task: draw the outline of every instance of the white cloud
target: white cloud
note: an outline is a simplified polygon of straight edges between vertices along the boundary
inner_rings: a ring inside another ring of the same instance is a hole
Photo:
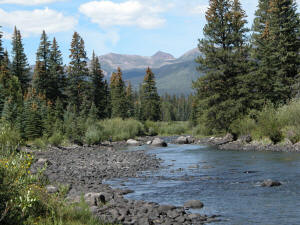
[[[61,13],[47,8],[41,10],[37,9],[32,11],[17,11],[7,12],[0,8],[0,24],[4,27],[8,28],[12,28],[16,25],[21,31],[24,36],[28,36],[32,35],[41,34],[42,30],[44,30],[48,33],[54,33],[63,31],[67,31],[73,29],[77,23],[77,21],[74,17],[65,16]]]
[[[65,0],[0,0],[0,4],[11,4],[28,5],[35,5],[46,4],[56,2],[63,1]]]
[[[165,8],[158,4],[152,4],[156,1],[141,2],[136,0],[130,0],[120,3],[115,3],[111,1],[102,0],[100,1],[92,1],[81,5],[79,9],[81,13],[82,13],[91,19],[92,22],[97,24],[102,27],[119,26],[137,26],[146,29],[158,28],[164,25],[165,19],[160,16],[160,13],[164,12]]]
[[[197,6],[196,6],[192,8],[191,8],[190,12],[193,14],[196,14],[205,15],[206,12],[209,6],[207,5],[199,5]]]

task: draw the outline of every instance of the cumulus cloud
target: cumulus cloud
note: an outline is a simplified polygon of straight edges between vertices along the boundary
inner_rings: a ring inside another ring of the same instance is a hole
[[[164,25],[165,19],[160,16],[160,13],[164,12],[165,8],[160,5],[153,5],[153,1],[149,1],[148,3],[135,0],[131,0],[119,3],[114,2],[105,0],[99,1],[93,1],[80,5],[79,11],[91,19],[92,22],[97,24],[102,27],[119,26],[137,26],[146,29],[151,29],[160,27]]]
[[[39,34],[44,30],[48,33],[53,33],[70,30],[74,28],[78,21],[74,18],[69,16],[65,16],[61,13],[47,8],[44,9],[38,9],[31,11],[17,11],[7,12],[0,8],[0,23],[3,27],[12,28],[16,25],[22,32],[23,36],[28,36],[32,35]]]
[[[0,0],[0,4],[11,4],[28,5],[35,5],[46,4],[56,2],[63,1],[65,0]]]
[[[191,8],[190,12],[193,14],[197,14],[204,15],[206,12],[209,6],[207,5],[199,5],[197,6],[196,6],[192,8]]]

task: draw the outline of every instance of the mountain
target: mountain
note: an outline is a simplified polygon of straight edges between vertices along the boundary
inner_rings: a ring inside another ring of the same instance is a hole
[[[170,54],[160,51],[150,57],[134,55],[124,55],[112,53],[101,56],[99,58],[102,68],[108,79],[112,73],[119,67],[123,70],[123,79],[131,82],[134,88],[138,88],[143,81],[146,69],[149,66],[155,74],[158,90],[160,94],[190,94],[192,91],[192,82],[201,76],[196,70],[197,65],[195,62],[195,58],[200,55],[200,51],[196,48],[189,51],[180,57],[176,58]]]

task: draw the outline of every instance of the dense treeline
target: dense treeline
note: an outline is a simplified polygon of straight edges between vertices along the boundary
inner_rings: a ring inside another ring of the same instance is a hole
[[[299,91],[299,53],[300,43],[299,34],[300,22],[295,0],[260,0],[256,13],[251,33],[247,26],[246,15],[240,4],[239,0],[210,0],[206,17],[207,23],[204,28],[204,38],[199,41],[199,49],[204,55],[196,59],[200,65],[198,70],[207,72],[205,76],[200,78],[193,84],[196,91],[194,100],[192,118],[194,122],[200,124],[205,134],[228,132],[234,132],[236,126],[241,119],[248,115],[256,122],[260,111],[270,104],[275,108],[287,103],[296,96]]]
[[[33,140],[40,137],[56,139],[64,134],[69,140],[81,142],[89,127],[96,121],[111,118],[134,118],[141,121],[159,121],[188,120],[190,112],[189,100],[184,97],[168,96],[162,98],[158,95],[154,75],[150,68],[146,70],[144,81],[141,85],[139,91],[134,91],[131,85],[123,80],[121,68],[112,74],[109,84],[105,78],[98,57],[93,53],[90,62],[87,56],[83,39],[75,32],[72,39],[70,51],[70,62],[68,66],[64,66],[61,52],[55,37],[51,43],[45,31],[41,34],[40,43],[36,55],[36,60],[32,80],[30,76],[30,70],[24,50],[20,31],[15,28],[12,40],[12,60],[10,61],[8,54],[2,47],[2,33],[0,33],[0,111],[1,119],[17,129],[24,140]]]

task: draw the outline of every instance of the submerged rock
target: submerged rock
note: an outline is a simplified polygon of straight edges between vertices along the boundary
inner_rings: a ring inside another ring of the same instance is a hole
[[[185,208],[193,208],[197,209],[195,208],[199,209],[204,207],[204,205],[201,201],[197,200],[191,200],[184,203],[184,205]]]
[[[262,187],[270,187],[281,186],[282,184],[282,183],[278,181],[274,181],[270,179],[263,181],[261,184]]]
[[[168,146],[166,142],[160,138],[156,138],[152,141],[151,145],[153,146],[160,147],[167,147]]]

